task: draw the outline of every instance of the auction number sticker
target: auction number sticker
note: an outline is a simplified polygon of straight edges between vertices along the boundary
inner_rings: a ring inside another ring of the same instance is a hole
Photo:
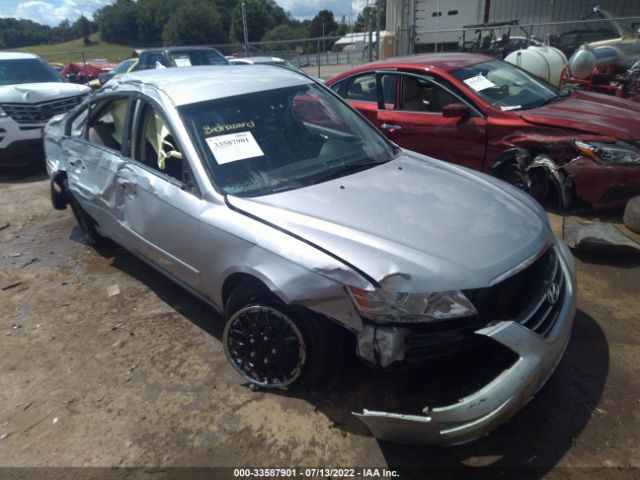
[[[183,57],[185,58],[175,58],[174,60],[177,67],[187,67],[192,66],[192,65],[189,58],[187,57]]]
[[[485,77],[481,73],[475,76],[464,80],[464,83],[471,87],[474,91],[479,92],[486,89],[495,87],[496,85],[491,81]]]
[[[240,160],[261,156],[265,155],[250,131],[241,132],[217,136],[206,138],[207,143],[217,162],[220,165]]]

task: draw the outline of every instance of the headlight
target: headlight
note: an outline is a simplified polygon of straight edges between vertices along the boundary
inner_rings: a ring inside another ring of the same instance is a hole
[[[0,107],[0,118],[5,117],[7,116],[6,112]]]
[[[364,317],[380,321],[395,322],[428,322],[470,316],[478,313],[476,309],[461,291],[454,291],[427,293],[395,293],[378,290],[366,290],[348,285],[347,290],[356,307]]]
[[[575,147],[581,153],[593,159],[599,163],[605,165],[640,165],[640,149],[626,142],[619,141],[613,144],[597,142],[591,142],[575,141]]]

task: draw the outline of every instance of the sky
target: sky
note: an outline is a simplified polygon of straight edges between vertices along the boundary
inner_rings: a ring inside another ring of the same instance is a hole
[[[54,26],[66,19],[73,23],[82,13],[88,18],[92,18],[93,12],[114,1],[112,0],[0,0],[0,17],[14,17],[32,20],[44,24]],[[349,19],[350,8],[353,4],[353,21],[355,21],[357,14],[366,4],[366,0],[277,0],[275,1],[294,17],[299,19],[312,18],[319,10],[326,9],[333,11],[337,21],[344,15]]]

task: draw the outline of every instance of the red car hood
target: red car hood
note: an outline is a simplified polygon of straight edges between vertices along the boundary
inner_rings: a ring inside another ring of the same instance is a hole
[[[635,140],[640,140],[640,104],[632,101],[608,95],[579,91],[574,91],[571,97],[535,109],[519,112],[521,118],[531,123],[578,130],[592,134],[608,136],[628,141]]]

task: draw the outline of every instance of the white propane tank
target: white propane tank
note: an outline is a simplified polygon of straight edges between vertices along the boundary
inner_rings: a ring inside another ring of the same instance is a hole
[[[511,53],[504,60],[518,66],[539,77],[555,85],[559,85],[562,69],[567,62],[567,58],[563,52],[556,48],[548,46],[530,46],[526,49],[520,50]]]

